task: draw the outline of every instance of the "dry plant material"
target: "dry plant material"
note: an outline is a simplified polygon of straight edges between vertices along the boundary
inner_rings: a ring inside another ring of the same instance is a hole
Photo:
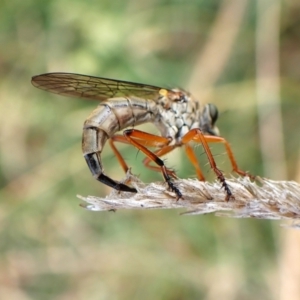
[[[183,208],[186,210],[183,214],[191,215],[212,213],[216,213],[217,216],[227,216],[239,218],[247,218],[249,217],[263,219],[289,219],[296,220],[300,219],[300,185],[292,181],[275,181],[267,179],[257,178],[256,182],[252,182],[248,177],[242,177],[227,179],[228,184],[232,190],[235,200],[225,201],[225,194],[218,181],[213,183],[199,181],[195,179],[179,179],[175,183],[182,193],[184,198],[177,200],[175,194],[167,191],[165,182],[158,182],[147,184],[142,182],[132,174],[128,173],[125,182],[129,181],[138,191],[138,193],[120,192],[113,190],[109,195],[104,198],[93,196],[82,197],[84,196],[77,196],[86,202],[83,206],[88,209],[94,211],[115,211],[121,209],[176,209]],[[296,227],[300,226],[300,222],[292,225]]]

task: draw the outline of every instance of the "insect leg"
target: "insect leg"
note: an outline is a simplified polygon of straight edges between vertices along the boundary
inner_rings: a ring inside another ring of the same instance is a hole
[[[209,143],[223,143],[224,145],[228,156],[234,172],[242,176],[248,176],[252,179],[254,180],[255,178],[256,177],[240,169],[239,168],[235,159],[231,148],[227,140],[221,137],[217,136],[212,136],[204,135],[205,140]]]
[[[162,148],[155,151],[154,154],[160,157],[170,152],[176,148],[178,146],[174,145],[169,145],[162,147]],[[144,165],[148,168],[155,171],[161,171],[161,168],[159,167],[150,165],[150,163],[153,161],[148,157],[146,157],[143,161]],[[166,169],[169,176],[174,177],[172,178],[176,179],[178,178],[174,170],[170,169]]]
[[[146,155],[148,156],[150,160],[156,163],[159,167],[162,173],[164,178],[168,185],[170,189],[171,190],[175,192],[178,198],[182,198],[182,195],[178,188],[175,186],[171,180],[171,178],[168,173],[167,169],[163,161],[154,153],[147,149],[144,145],[155,146],[153,145],[158,144],[163,141],[167,139],[166,138],[159,136],[157,136],[140,131],[139,130],[129,129],[130,130],[125,130],[123,133],[127,140],[134,146],[140,150]]]
[[[128,186],[122,183],[116,181],[107,176],[103,172],[103,168],[101,158],[101,154],[103,147],[105,143],[109,136],[102,130],[98,128],[94,127],[88,127],[83,129],[82,147],[83,153],[87,163],[94,177],[99,181],[115,189],[120,191],[124,191],[136,193],[137,191],[136,189]]]
[[[127,144],[131,144],[127,138],[125,136],[121,135],[115,135],[110,138],[109,143],[110,141],[110,145],[123,169],[125,173],[127,172],[129,168],[128,167],[124,159],[119,151],[116,147],[114,142],[119,142]],[[154,152],[157,156],[161,156],[173,150],[176,146],[163,146],[169,143],[169,139],[163,138],[164,137],[159,137],[161,140],[161,144],[163,148],[159,149],[155,152]],[[158,142],[157,141],[153,141],[143,140],[137,139],[137,140],[141,145],[146,146],[158,146]],[[143,162],[145,166],[156,171],[160,171],[162,170],[158,167],[154,166],[148,166],[151,161],[148,157],[146,157]],[[167,169],[168,174],[175,178],[177,178],[177,177],[174,171],[172,170]],[[131,139],[136,139],[133,135]],[[147,135],[152,136],[151,134],[147,134]]]
[[[124,136],[120,135],[115,135],[110,138],[109,142],[112,149],[117,158],[125,173],[129,170],[129,168],[124,159],[119,151],[116,147],[114,143],[116,141],[128,144],[130,144],[126,138]]]
[[[225,178],[222,172],[218,169],[215,161],[212,154],[207,142],[206,138],[200,129],[196,128],[191,130],[182,138],[182,144],[186,144],[191,141],[194,141],[202,144],[207,156],[211,167],[224,188],[227,194],[225,200],[229,202],[229,199],[234,199],[234,196],[233,196],[231,191],[225,180]]]
[[[199,165],[199,163],[195,154],[192,148],[189,144],[185,144],[185,149],[188,157],[191,162],[196,170],[198,179],[201,181],[205,181],[205,178],[203,174]]]

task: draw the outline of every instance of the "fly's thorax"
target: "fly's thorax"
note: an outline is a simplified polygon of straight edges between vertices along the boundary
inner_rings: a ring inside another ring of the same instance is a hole
[[[121,97],[117,98],[113,98],[99,104],[97,108],[89,115],[84,124],[84,128],[94,127],[104,131],[110,138],[116,132],[131,126],[133,126],[149,122],[153,120],[155,114],[157,114],[158,110],[156,103],[153,101],[139,98],[135,97]]]
[[[175,144],[180,143],[181,139],[192,127],[195,123],[199,124],[199,116],[200,112],[198,106],[199,104],[191,99],[187,99],[187,101],[173,101],[167,109],[166,106],[159,105],[160,109],[158,114],[155,120],[155,124],[163,136],[171,138]]]

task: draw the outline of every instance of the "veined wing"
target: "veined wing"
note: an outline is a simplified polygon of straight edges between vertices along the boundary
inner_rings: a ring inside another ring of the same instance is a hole
[[[69,73],[47,73],[32,77],[32,83],[35,87],[54,93],[65,96],[92,99],[103,101],[109,98],[124,96],[135,96],[148,99],[156,100],[161,95],[161,91],[166,91],[169,93],[173,94],[173,91],[150,85],[143,84],[124,81],[91,76]]]

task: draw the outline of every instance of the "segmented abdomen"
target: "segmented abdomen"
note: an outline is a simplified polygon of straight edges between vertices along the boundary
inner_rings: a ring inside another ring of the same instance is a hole
[[[128,127],[137,125],[153,121],[158,111],[157,105],[154,101],[133,97],[127,98],[124,97],[120,98],[115,98],[105,102],[100,103],[96,109],[89,115],[84,124],[83,133],[82,148],[84,154],[96,152],[101,152],[106,140],[112,136],[118,131],[122,130]]]

